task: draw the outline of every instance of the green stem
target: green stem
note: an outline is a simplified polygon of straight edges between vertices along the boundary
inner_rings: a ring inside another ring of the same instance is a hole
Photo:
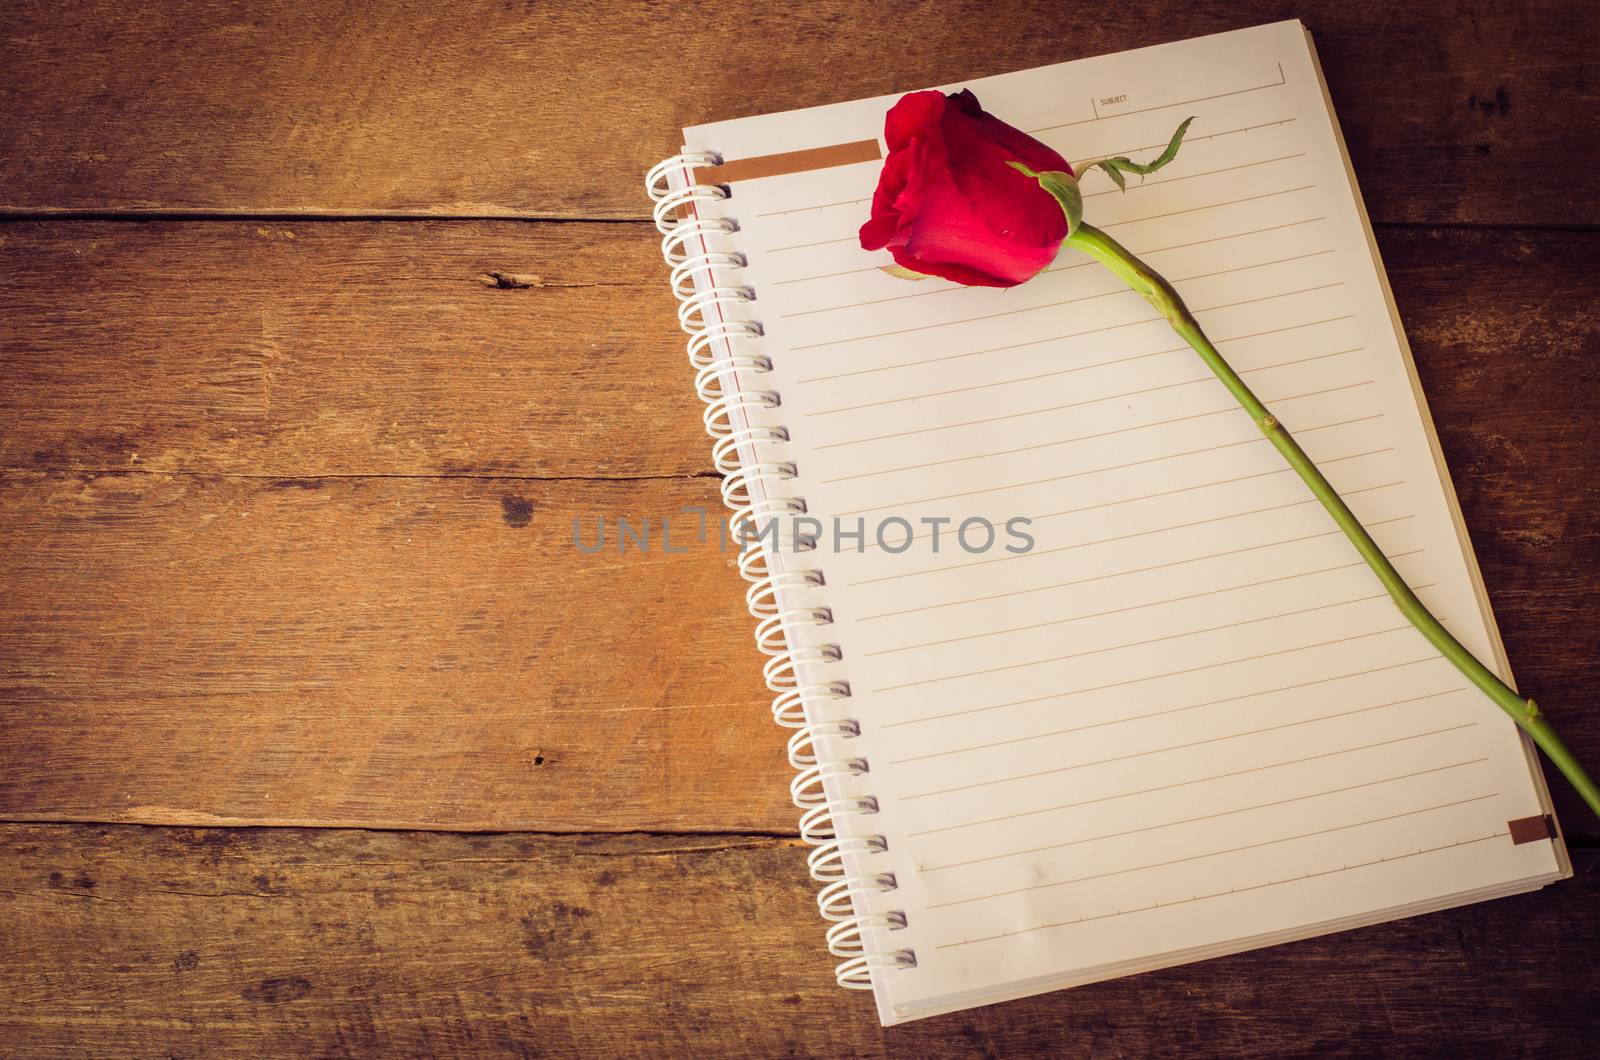
[[[1101,262],[1162,313],[1174,330],[1195,350],[1317,498],[1382,583],[1401,612],[1437,650],[1525,730],[1568,779],[1596,815],[1600,817],[1600,789],[1533,702],[1511,689],[1455,639],[1420,601],[1350,509],[1287,430],[1245,384],[1217,350],[1169,282],[1102,231],[1081,223],[1066,241]]]

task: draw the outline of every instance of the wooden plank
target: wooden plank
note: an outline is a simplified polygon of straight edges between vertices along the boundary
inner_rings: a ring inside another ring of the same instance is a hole
[[[10,473],[0,485],[0,815],[9,818],[541,829],[794,829],[780,734],[771,723],[733,557],[692,539],[698,521],[681,509],[718,503],[715,482],[701,479],[625,483],[393,478],[219,479],[164,475]],[[651,552],[617,552],[617,518],[653,523]],[[592,548],[599,518],[607,520],[607,551],[587,556],[573,547],[574,519]],[[677,555],[662,552],[662,519],[672,518]]]
[[[233,392],[143,384],[184,377],[188,357],[224,366],[242,333],[200,301],[181,311],[177,266],[112,297],[117,268],[94,287],[108,296],[92,308],[41,295],[15,301],[0,396],[11,417],[3,451],[21,467],[0,474],[0,817],[170,822],[349,823],[446,828],[792,830],[780,736],[768,720],[739,583],[724,556],[691,543],[688,556],[578,554],[571,545],[572,518],[676,518],[680,543],[695,523],[683,505],[716,506],[714,483],[685,479],[552,483],[481,476],[555,471],[614,474],[619,458],[593,442],[559,457],[476,396],[499,385],[490,355],[431,361],[446,339],[400,340],[383,317],[428,296],[459,324],[462,347],[488,349],[516,314],[485,309],[494,326],[473,332],[478,314],[449,309],[452,288],[402,290],[329,313],[319,295],[278,316],[284,420],[251,430],[229,412]],[[1589,268],[1600,234],[1390,231],[1383,246],[1522,686],[1538,697],[1588,761],[1600,761],[1600,666],[1586,616],[1600,591],[1600,300]],[[662,425],[673,452],[641,451],[619,465],[659,473],[705,464],[685,369],[636,351],[676,345],[672,336],[621,340],[584,386],[563,392],[554,432],[618,417]],[[255,246],[246,226],[148,226],[118,261],[148,255],[220,269],[228,248]],[[378,262],[371,276],[426,252],[406,234],[352,225],[332,260]],[[545,297],[582,299],[581,314],[597,320],[627,313],[635,288],[486,292],[536,306]],[[453,431],[452,460],[479,476],[389,478],[458,469],[415,456],[433,431]],[[122,371],[112,336],[151,335],[139,348],[143,372]],[[69,226],[63,251],[37,256],[64,262],[97,231],[141,226]],[[1597,833],[1561,783],[1554,784],[1569,832]],[[71,469],[199,467],[205,473],[100,473]],[[294,226],[336,246],[342,224]],[[652,377],[644,394],[617,408],[631,376]],[[592,250],[597,260],[633,244],[622,234]],[[376,278],[344,288],[375,298]],[[479,266],[468,257],[449,267],[463,276]]]
[[[639,217],[643,170],[674,149],[683,124],[911,89],[1286,18],[1301,17],[1314,32],[1372,214],[1379,222],[1594,223],[1600,176],[1587,161],[1597,130],[1590,64],[1591,11],[1565,0],[1507,4],[1476,0],[1441,8],[1376,0],[1265,0],[1247,5],[1129,5],[1087,13],[1019,0],[922,5],[836,0],[784,5],[661,5],[644,16],[628,5],[388,2],[349,18],[291,0],[263,0],[244,9],[192,0],[155,5],[90,0],[73,4],[9,4],[0,16],[8,69],[0,93],[0,201],[6,209]]]
[[[320,831],[9,826],[0,830],[0,1032],[11,1055],[625,1055],[724,1056],[1300,1055],[1333,1050],[1360,1055],[1588,1055],[1600,1022],[1600,855],[1581,853],[1578,877],[1534,894],[881,1030],[867,998],[835,988],[798,843],[749,837],[539,837]]]
[[[11,223],[0,228],[0,377],[0,465],[16,467],[183,470],[296,476],[346,474],[478,474],[619,476],[694,472],[707,466],[707,446],[654,230],[643,225],[532,225],[521,223],[133,223]]]

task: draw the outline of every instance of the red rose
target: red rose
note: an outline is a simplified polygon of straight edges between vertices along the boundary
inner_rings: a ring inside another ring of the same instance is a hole
[[[1073,170],[1055,150],[985,112],[969,89],[946,96],[934,90],[905,95],[886,116],[885,137],[889,151],[873,201],[870,220],[860,228],[860,244],[866,250],[888,249],[902,268],[971,286],[1011,287],[1029,280],[1054,260],[1069,228],[1060,203],[1035,180],[1007,164],[1016,160],[1038,172]]]

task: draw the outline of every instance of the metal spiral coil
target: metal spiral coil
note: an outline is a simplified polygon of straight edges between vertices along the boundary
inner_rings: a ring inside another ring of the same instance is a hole
[[[841,822],[878,813],[874,796],[829,797],[829,784],[869,773],[866,758],[828,756],[825,745],[858,738],[862,728],[856,719],[814,720],[805,707],[851,697],[848,681],[815,681],[810,674],[843,658],[839,644],[790,645],[789,634],[798,627],[831,625],[834,613],[826,606],[794,603],[794,597],[825,585],[822,570],[773,570],[764,547],[755,547],[762,526],[775,518],[806,514],[805,499],[780,493],[799,473],[795,463],[766,455],[790,440],[786,427],[749,424],[748,415],[782,407],[782,396],[774,390],[743,388],[739,380],[772,372],[771,358],[747,348],[764,334],[759,322],[728,318],[758,298],[755,289],[729,279],[749,262],[743,253],[709,245],[740,231],[733,218],[701,217],[697,207],[730,199],[729,187],[695,183],[691,171],[723,162],[714,152],[685,152],[656,164],[645,179],[670,276],[697,393],[706,406],[703,419],[713,443],[713,464],[723,475],[721,494],[730,511],[727,530],[740,549],[737,569],[747,582],[746,605],[755,618],[757,647],[767,658],[762,675],[775,696],[771,708],[776,723],[793,731],[787,746],[789,762],[798,771],[791,785],[792,800],[801,809],[800,836],[814,848],[807,861],[812,877],[825,885],[818,894],[819,912],[831,923],[826,935],[829,952],[843,959],[834,972],[841,987],[871,990],[873,973],[917,965],[911,948],[869,953],[867,933],[901,931],[908,925],[904,911],[857,914],[863,895],[896,889],[893,872],[852,872],[846,859],[858,864],[888,852],[885,836],[840,833]],[[790,543],[797,553],[816,548],[816,538],[801,537]]]

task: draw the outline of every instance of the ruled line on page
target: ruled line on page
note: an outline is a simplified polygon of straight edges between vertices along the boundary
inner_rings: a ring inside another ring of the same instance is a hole
[[[881,271],[885,266],[880,264],[828,273],[806,276],[788,278],[780,280],[771,281],[767,286],[774,286],[815,281],[865,273]]]
[[[1240,232],[1137,252],[1141,257],[1176,250],[1208,245],[1213,243],[1292,228],[1325,220],[1325,215],[1288,222]]]
[[[1022,632],[1144,610],[1149,608],[1210,597],[1225,593],[1365,566],[1365,559],[1352,562],[1255,581],[1228,585],[1204,591],[1072,617],[1055,619],[1001,629],[865,652],[863,658],[879,657],[907,651],[953,644]],[[1387,557],[1392,561],[1423,553],[1422,548]]]
[[[968,563],[957,563],[848,582],[845,586],[853,588],[864,585],[1003,562],[1007,562],[1045,555],[1052,555],[1081,548],[1127,540],[1180,529],[1184,529],[1318,502],[1314,496],[1298,500],[1241,511],[1225,513],[1185,523],[1132,532],[1122,535],[1021,553]],[[1377,455],[1395,450],[1392,446],[1358,455],[1366,456]]]
[[[1322,291],[1344,286],[1344,281],[1340,280],[1294,291],[1244,299],[1212,306],[1192,310],[1195,315],[1253,304],[1278,298]]]
[[[1093,300],[1137,293],[1124,286],[1043,304],[939,324],[924,325],[899,331],[861,337],[873,338],[939,328],[956,324],[991,319],[1071,305]],[[896,296],[880,301],[894,301],[928,296],[934,294],[948,294],[971,290],[965,287],[955,287],[943,290]],[[819,343],[807,345],[791,346],[790,353],[822,347],[833,343]],[[829,311],[829,307],[790,315],[800,316]],[[876,303],[853,304],[832,308],[851,309]],[[860,341],[855,339],[838,341]]]
[[[779,315],[779,319],[792,319],[910,300],[980,290],[972,287],[956,285],[935,289],[888,296],[862,301],[817,307]],[[1175,278],[1169,281],[1174,284],[1289,263],[1333,253],[1333,248],[1328,248],[1262,262],[1257,262],[1190,276]],[[1097,264],[1091,260],[1070,265],[1041,270],[1040,276],[1064,272]],[[1112,291],[1082,296],[1071,301],[1079,302],[1114,294],[1130,293],[1126,287],[1119,287]],[[1065,302],[1051,305],[1072,304]]]
[[[1291,468],[1275,468],[1268,471],[1257,471],[1245,476],[1235,476],[1228,479],[1215,479],[1210,482],[1197,482],[1151,493],[1142,493],[1138,496],[1125,496],[1114,501],[1099,501],[1093,504],[1083,504],[1077,508],[1063,508],[1059,511],[1044,512],[1028,518],[1034,523],[1043,522],[1047,519],[1059,519],[1063,516],[1076,516],[1082,512],[1099,511],[1108,508],[1117,508],[1123,504],[1132,504],[1138,501],[1151,501],[1164,496],[1175,496],[1181,493],[1192,493],[1224,485],[1233,485],[1239,482],[1250,482],[1255,479],[1265,479],[1291,470]],[[1267,505],[1262,508],[1251,508],[1244,511],[1229,512],[1203,520],[1197,524],[1184,524],[1184,528],[1190,525],[1203,525],[1228,519],[1239,519],[1244,516],[1258,516],[1267,512],[1281,511],[1317,501],[1314,495],[1299,500]],[[1405,480],[1399,478],[1393,482],[1383,482],[1377,485],[1369,485],[1351,490],[1341,490],[1338,496],[1356,496],[1405,484]],[[913,533],[906,540],[907,548],[918,541],[930,540],[939,530],[932,530],[927,533]],[[857,552],[866,552],[884,547],[876,541],[862,541]],[[1321,461],[1326,464],[1336,463],[1340,460],[1354,460],[1355,456],[1370,456],[1374,453],[1355,453],[1355,455]],[[852,580],[846,587],[864,583]],[[1327,424],[1337,429],[1344,423]],[[1066,546],[1068,552],[1076,546]],[[1144,536],[1142,529],[1138,536]],[[1176,530],[1182,527],[1170,527]]]
[[[859,205],[871,202],[871,197],[848,200],[807,206],[793,207],[780,210],[761,212],[754,215],[758,218],[789,215],[794,213],[810,211],[849,205]]]
[[[1415,628],[1408,623],[1380,630],[1365,632],[1300,646],[1209,663],[1193,667],[1041,696],[907,719],[880,725],[884,729],[893,728],[1048,701],[1070,698],[1077,695],[1123,687],[1171,677],[1179,676],[1246,662],[1251,662],[1403,631],[1415,632]]]
[[[1013,456],[1017,453],[1031,453],[1037,450],[1096,439],[1104,439],[1133,431],[1146,431],[1151,428],[1167,428],[1175,423],[1186,423],[1191,420],[1200,420],[1238,411],[1238,405],[1227,405],[1227,408],[1214,408],[1209,412],[1197,412],[1134,425],[1129,428],[1116,428],[1091,434],[1076,434],[1068,439],[1056,439],[1031,445],[1019,445],[1015,448],[999,448],[986,453],[970,453],[964,456],[948,456],[942,460],[929,460],[919,464],[900,464],[894,468],[883,468],[876,471],[862,471],[850,476],[836,476],[831,479],[819,479],[820,485],[833,485],[837,482],[853,482],[857,479],[870,479],[906,471],[920,471],[924,468],[941,468],[946,464],[962,464],[969,460],[988,460],[994,456]],[[1155,354],[1141,354],[1141,357],[1154,357]]]
[[[1261,508],[1247,508],[1242,511],[1223,512],[1217,516],[1210,516],[1190,522],[1183,522],[1166,527],[1158,527],[1153,530],[1142,530],[1113,538],[1099,538],[1081,543],[1067,544],[1053,548],[1020,553],[1005,559],[1019,559],[1023,556],[1034,556],[1038,554],[1045,556],[1052,556],[1058,552],[1069,552],[1095,544],[1108,544],[1114,541],[1125,541],[1171,530],[1186,530],[1191,527],[1204,527],[1215,522],[1226,522],[1230,519],[1242,519],[1247,516],[1261,516],[1267,512],[1286,511],[1291,508],[1297,508],[1318,502],[1316,496],[1305,496],[1293,501],[1282,501],[1276,504],[1262,504]],[[1233,485],[1239,482],[1250,482],[1255,479],[1267,479],[1293,470],[1293,468],[1275,468],[1270,471],[1257,471],[1247,476],[1235,476],[1230,479],[1217,479],[1213,481],[1175,487],[1155,493],[1144,493],[1138,496],[1130,496],[1113,501],[1101,501],[1095,504],[1084,504],[1078,508],[1066,508],[1029,517],[1035,523],[1048,519],[1058,519],[1063,516],[1076,516],[1081,512],[1100,511],[1107,508],[1117,508],[1123,504],[1132,504],[1136,501],[1147,501],[1164,496],[1175,496],[1181,493],[1192,493],[1221,485]],[[1369,485],[1358,490],[1347,490],[1338,496],[1353,496],[1403,484],[1403,479],[1378,485]],[[900,575],[887,575],[882,578],[870,578],[860,581],[848,581],[845,585],[847,589],[862,584],[869,584],[873,581],[892,581]],[[1322,461],[1323,464],[1339,463],[1339,460],[1353,460],[1359,456],[1373,456],[1377,453],[1363,453]],[[919,573],[937,573],[943,570],[956,570],[963,565],[958,564],[953,567],[934,567]],[[933,536],[932,532],[924,535],[914,535],[914,541],[922,541]],[[874,543],[863,543],[861,551],[866,552]],[[979,599],[989,599],[989,597],[979,597]]]
[[[1169,567],[1178,567],[1207,559],[1216,559],[1223,556],[1239,556],[1245,552],[1254,552],[1260,549],[1273,548],[1279,544],[1294,544],[1335,535],[1342,530],[1323,530],[1323,532],[1277,541],[1268,541],[1222,552],[1211,552],[1210,556],[1198,556],[1193,559],[1174,560],[1168,564],[1156,564],[1151,567],[1140,567],[1135,570],[1125,570],[1082,578],[1072,581],[1061,581],[1036,588],[1021,589],[1011,592],[998,592],[989,596],[980,596],[962,600],[948,600],[939,604],[929,604],[924,607],[912,607],[896,612],[886,612],[881,615],[864,615],[857,621],[869,621],[874,619],[920,612],[929,612],[944,607],[954,607],[959,604],[978,604],[984,600],[993,600],[1013,596],[1025,596],[1031,592],[1041,592],[1047,589],[1055,589],[1098,581],[1157,570]],[[1191,527],[1200,527],[1217,522],[1226,522],[1230,519],[1243,519],[1247,516],[1264,516],[1267,512],[1284,511],[1293,508],[1306,508],[1307,504],[1320,503],[1314,495],[1294,501],[1282,501],[1276,504],[1262,504],[1261,508],[1249,508],[1244,511],[1228,512],[1172,527],[1165,527],[1165,530],[1186,530]],[[1152,496],[1169,496],[1215,485],[1226,485],[1232,482],[1244,482],[1249,479],[1261,479],[1283,473],[1284,468],[1277,471],[1263,471],[1251,476],[1241,476],[1236,479],[1223,479],[1219,482],[1207,482],[1197,487],[1184,487],[1137,497],[1130,500],[1137,501],[1151,500]],[[1085,508],[1073,508],[1032,517],[1036,522],[1060,516],[1073,516],[1079,512],[1103,508],[1111,508],[1131,501],[1111,501],[1105,504],[1091,504]],[[1085,548],[1086,544],[1105,544],[1109,541],[1125,541],[1127,536],[1146,536],[1152,533],[1162,533],[1162,530],[1143,530],[1119,538],[1108,538],[1083,544],[1065,544],[1049,552],[1069,552],[1079,548]],[[1356,496],[1406,484],[1404,479],[1392,481],[1339,493],[1339,496]],[[1401,519],[1410,519],[1410,516],[1401,516],[1396,519],[1387,519],[1383,522],[1396,522]]]
[[[984,353],[997,351],[984,350],[874,368],[856,370],[798,380],[798,384],[808,384],[877,373],[902,368],[911,367],[974,356]],[[1062,370],[1062,374],[1066,374],[1129,363],[1157,356],[1183,352],[1191,348],[1185,345],[1120,357],[1110,360],[1078,365]],[[1047,339],[1039,340],[1028,344],[1035,345],[1056,340],[1059,336]],[[1002,349],[1014,349],[1019,347],[1006,347]]]
[[[1045,478],[932,497],[903,500],[884,505],[839,512],[840,517],[945,500],[951,500],[1068,480],[1094,474],[1159,463],[1188,456],[1199,455],[1252,444],[1266,439],[1249,437],[1241,439],[1118,464],[1086,469]],[[1298,429],[1294,434],[1301,436],[1321,431],[1379,419],[1383,413],[1374,414]],[[1321,393],[1333,392],[1358,388],[1369,383],[1355,383],[1327,389]]]
[[[955,862],[920,867],[919,872],[930,873],[1067,848],[1079,845],[1228,817],[1257,810],[1278,807],[1324,797],[1377,787],[1423,776],[1429,776],[1488,762],[1488,755],[1462,761],[1319,791],[1129,829]]]
[[[1084,441],[1102,439],[1136,431],[1158,428],[1242,411],[1234,402],[1221,408],[1120,427],[1084,435],[1078,435],[1002,450],[963,455],[840,476],[819,480],[819,484],[826,485],[989,458],[1014,455]],[[1343,385],[1274,399],[1275,405],[1349,388]],[[1274,366],[1279,367],[1355,352],[1360,347]],[[1347,423],[1381,418],[1386,414],[1379,412]]]
[[[1191,275],[1178,282],[1186,282],[1244,271],[1251,269],[1285,264],[1333,253],[1332,247],[1322,250],[1314,251],[1254,264]]]
[[[1083,366],[1073,366],[1043,373],[891,398],[828,409],[807,411],[804,415],[809,416],[829,415],[928,399],[1038,381],[1085,370]],[[1297,365],[1323,359],[1362,351],[1364,347],[1358,346],[1271,364],[1255,366],[1242,372],[1258,372]],[[1173,383],[1086,400],[1077,404],[1090,404],[1094,402],[1138,395],[1164,389],[1215,379],[1214,375],[1208,374],[1190,381]],[[1140,355],[1123,361],[1140,359],[1151,355]]]
[[[1200,455],[1253,444],[1268,440],[1263,437],[1248,437],[1241,439],[1118,464],[1080,470],[1044,478],[922,498],[904,499],[857,509],[840,511],[836,515],[844,517],[931,503],[1032,487],[1086,476],[1153,464],[1189,456]],[[1178,383],[1139,391],[1146,393],[1190,384]]]
[[[1158,527],[1153,530],[1140,530],[1111,538],[1098,538],[1092,541],[1077,541],[1052,548],[1019,553],[1002,559],[1021,559],[1025,556],[1052,556],[1058,552],[1070,552],[1096,544],[1109,544],[1113,541],[1126,541],[1172,530],[1187,530],[1233,519],[1243,519],[1247,516],[1263,516],[1268,512],[1287,511],[1291,508],[1303,508],[1308,504],[1320,503],[1315,496],[1303,496],[1297,501],[1280,501],[1276,504],[1263,504],[1257,508],[1247,508],[1242,511],[1221,512],[1218,516],[1209,516],[1189,522],[1180,522],[1169,527]],[[1058,519],[1062,516],[1076,516],[1082,512],[1098,511],[1140,501],[1154,500],[1160,496],[1175,496],[1181,493],[1192,493],[1221,485],[1233,485],[1237,482],[1250,482],[1255,479],[1265,479],[1292,471],[1294,468],[1275,468],[1270,471],[1259,471],[1247,476],[1235,476],[1230,479],[1217,479],[1212,482],[1201,482],[1152,493],[1093,504],[1084,504],[1078,508],[1069,508],[1030,517],[1035,524],[1046,519]],[[1340,493],[1339,496],[1355,496],[1405,484],[1402,479]],[[881,578],[867,578],[861,581],[846,581],[845,588],[852,588],[877,581],[892,581],[902,575],[886,575]],[[1338,463],[1342,460],[1354,460],[1359,456],[1374,456],[1390,450],[1375,450],[1370,453],[1354,453],[1354,455],[1322,461],[1323,465]],[[933,567],[913,573],[938,573],[942,570],[956,570],[966,564],[956,564],[943,567]],[[927,533],[917,537],[918,542],[933,535]],[[1288,544],[1288,541],[1273,541],[1268,544]],[[974,568],[991,560],[983,560],[977,564],[971,564]],[[1251,546],[1251,548],[1267,548],[1267,546]],[[1293,540],[1307,540],[1307,538],[1293,538]],[[992,599],[992,597],[979,597],[979,599]],[[917,608],[917,610],[930,610],[930,608]],[[1250,551],[1250,549],[1238,549],[1238,551]],[[1410,519],[1409,515],[1399,519]],[[866,551],[866,543],[861,550]],[[1313,536],[1326,536],[1319,533]],[[1391,519],[1385,522],[1395,522]]]
[[[1103,796],[937,827],[909,833],[909,838],[990,825],[1143,795],[1264,772],[1395,745],[1433,736],[1437,732],[1425,732],[1282,760],[1192,779],[1167,783]],[[1423,661],[1433,661],[1442,657],[1433,656]]]
[[[1160,463],[1189,456],[1202,455],[1227,449],[1253,445],[1268,440],[1264,437],[1245,438],[1118,464],[1086,469],[1019,483],[1013,483],[930,497],[903,500],[865,508],[836,512],[839,517],[844,517],[923,504],[1003,492],[1109,472]],[[1381,412],[1369,415],[1300,429],[1293,433],[1300,436],[1381,418]],[[1367,384],[1350,384],[1333,390],[1354,389]],[[908,541],[918,539],[914,534]]]
[[[1160,187],[1169,184],[1208,176],[1240,171],[1264,165],[1306,157],[1307,152],[1301,152],[1269,158],[1211,170],[1166,177],[1161,179],[1131,183],[1125,188],[1112,187],[1101,191],[1085,193],[1082,198],[1087,198],[1108,195],[1120,195],[1138,190]]]
[[[1172,250],[1201,246],[1222,241],[1270,232],[1326,220],[1325,215],[1241,232],[1225,234],[1182,244],[1136,251],[1139,256],[1146,257]],[[767,286],[780,286],[788,284],[807,282],[880,271],[883,265],[873,265],[843,271],[771,281]],[[1083,267],[1095,263],[1091,260],[1070,265],[1054,266],[1044,269],[1044,273],[1058,272],[1073,268]]]
[[[789,347],[789,352],[794,353],[938,329],[971,323],[987,321],[1050,309],[1096,298],[1135,293],[1131,289],[1119,288],[1115,290],[1048,303],[949,321]],[[1339,287],[1345,283],[1341,280],[1296,290],[1275,293],[1193,310],[1196,314]],[[1126,324],[1097,329],[1102,331],[1138,323],[1163,319],[1158,315]]]
[[[1035,739],[1065,735],[1181,713],[1285,692],[1317,687],[1335,682],[1443,660],[1441,655],[1430,654],[1421,658],[1273,688],[1226,696],[1202,702],[1113,718],[1016,738],[941,750],[889,761],[890,766],[900,765],[1028,742]],[[1008,820],[1015,816],[1025,816],[1162,790],[1187,784],[1230,777],[1286,764],[1293,764],[1380,745],[1367,745],[1363,747],[1321,754],[1310,759],[1302,759],[1226,773],[1088,800],[960,824],[946,825],[911,833],[911,837]]]
[[[1145,912],[1290,884],[1389,863],[1480,843],[1509,836],[1509,832],[1495,832],[1485,836],[1456,841],[1402,854],[1379,857],[1363,862],[1322,870],[1280,880],[1274,880],[1146,906],[1080,917],[1070,921],[1059,921],[955,942],[936,944],[936,948],[949,949],[978,943],[1007,939],[1035,931],[1073,926],[1082,923]]]
[[[956,600],[864,616],[856,620],[862,622],[998,599],[1012,597],[1159,570],[1276,547],[1334,536],[1343,533],[1338,529],[1279,540],[1133,569],[1113,572],[1002,593]],[[1382,522],[1389,523],[1411,518],[1403,516]],[[1380,523],[1368,523],[1368,529]]]
[[[1185,142],[1190,144],[1213,140],[1226,136],[1289,124],[1298,120],[1294,116],[1208,134],[1186,136]],[[1075,172],[1081,173],[1084,168],[1107,158],[1126,156],[1142,151],[1167,147],[1167,140],[1157,144],[1143,145],[1070,161]]]
[[[972,671],[961,672],[874,688],[871,692],[878,694],[975,677],[1047,665],[1106,654],[1111,652],[1169,642],[1286,618],[1329,611],[1339,608],[1386,598],[1389,594],[1385,591],[1344,600],[1260,616],[1207,627],[1094,649],[1014,663]],[[1414,594],[1433,587],[1435,582],[1411,586]]]
[[[792,318],[842,310],[854,309],[891,302],[975,290],[969,287],[951,287],[945,289],[893,296],[867,301],[818,308],[782,315],[782,318]],[[1333,253],[1330,248],[1178,278],[1170,282],[1180,283],[1285,264]],[[1117,287],[1112,290],[1085,295],[1035,308],[1047,308],[1083,302],[1114,295],[1136,293],[1125,287]],[[1094,265],[1092,260],[1056,270],[1044,270],[1057,272]],[[1013,312],[1030,311],[1026,309]],[[936,327],[945,325],[930,325]]]
[[[997,422],[1010,421],[1030,416],[1047,414],[1066,410],[1090,403],[1086,402],[1067,403],[972,420],[942,424],[816,446],[817,451],[827,449],[887,440]],[[1369,381],[1342,385],[1323,392],[1327,393],[1368,385]],[[1215,377],[1207,377],[1178,383],[1172,386],[1194,385]],[[1290,399],[1272,398],[1273,403]],[[1108,400],[1111,398],[1100,398],[1095,401]],[[1130,395],[1113,395],[1113,397]]]
[[[1216,209],[1314,189],[1315,183],[1296,187],[1263,193],[1238,199],[1177,210],[1159,214],[1110,222],[1101,225],[1100,228],[1108,228],[1175,216],[1205,210]]]
[[[1287,83],[1279,63],[1280,81],[1192,99],[1100,116],[1091,119],[1065,123],[1027,130],[1031,135],[1071,126],[1085,124],[1091,121],[1107,121],[1122,117],[1178,107],[1280,87]]]
[[[855,233],[843,237],[801,244],[764,248],[763,253],[780,253],[793,250],[804,249],[857,241],[859,237]]]
[[[935,285],[935,289],[917,291],[913,293],[894,295],[865,301],[820,307],[779,315],[779,319],[788,319],[854,309],[893,302],[964,292],[974,292],[982,289],[952,284],[945,286]],[[1092,259],[1070,265],[1052,267],[1042,270],[1038,275],[1056,274],[1097,264]],[[1087,297],[1097,297],[1102,295],[1092,295]]]
[[[1001,352],[1078,337],[1078,333],[1069,333],[1010,345],[881,366],[801,379],[796,382],[803,384],[821,382],[954,360],[991,353]],[[1213,340],[1218,345],[1351,319],[1355,314],[1344,314],[1339,316]],[[1165,353],[1183,352],[1191,348],[1186,345],[1084,366],[1084,369],[1113,365]]]
[[[1138,866],[1045,883],[956,900],[928,905],[927,909],[947,908],[1037,890],[1047,889],[1179,864],[1339,832],[1452,808],[1498,797],[1500,793],[1496,791],[1466,798],[1373,818],[1209,852]]]
[[[1323,721],[1349,717],[1438,698],[1467,690],[1462,686],[1457,686],[1421,695],[1359,707],[1290,722],[1282,722],[1249,730],[1136,751],[1089,761],[901,796],[901,801],[909,801],[1048,776],[1165,753],[1220,743],[1255,735],[1295,728]],[[1466,722],[1425,734],[1431,735],[1473,727],[1477,722]]]
[[[863,341],[943,328],[963,324],[985,321],[1055,308],[1068,304],[1079,299],[1069,299],[1058,302],[1027,307],[946,322],[846,338],[790,347],[789,352],[794,353]],[[1076,337],[1154,321],[1161,319],[1158,315],[1123,324],[1106,326],[1075,333],[1063,337]],[[1093,298],[1125,293],[1124,288],[1113,291],[1101,292]]]

